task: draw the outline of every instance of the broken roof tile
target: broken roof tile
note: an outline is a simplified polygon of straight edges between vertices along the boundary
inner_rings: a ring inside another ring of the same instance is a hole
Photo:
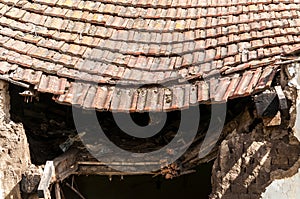
[[[38,91],[43,92],[51,93],[56,94],[62,94],[66,91],[65,90],[67,84],[67,80],[64,78],[59,78],[55,76],[50,76],[42,75],[41,79],[38,86]]]

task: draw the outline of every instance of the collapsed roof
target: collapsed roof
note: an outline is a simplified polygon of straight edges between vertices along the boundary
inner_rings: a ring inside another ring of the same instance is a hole
[[[281,59],[280,55],[292,52],[300,48],[300,0],[257,0],[253,1],[239,0],[232,1],[174,0],[138,0],[102,0],[94,1],[72,0],[0,0],[0,78],[28,84],[38,91],[53,94],[57,103],[72,104],[87,108],[102,110],[139,112],[150,111],[165,111],[182,109],[198,103],[220,103],[232,98],[250,95],[269,87],[277,70],[277,64]]]

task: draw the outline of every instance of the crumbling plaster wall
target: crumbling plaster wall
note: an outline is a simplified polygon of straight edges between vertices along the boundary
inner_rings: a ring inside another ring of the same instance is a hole
[[[300,188],[299,190],[300,184],[300,169],[298,169],[298,173],[295,175],[291,177],[283,179],[273,181],[266,189],[266,191],[262,194],[262,198],[267,199],[295,199],[299,197],[300,193]]]
[[[3,81],[0,81],[0,199],[17,199],[21,198],[20,192],[20,188],[19,183],[22,178],[22,175],[27,169],[30,165],[30,156],[28,144],[25,132],[22,124],[17,124],[10,120],[10,116],[9,112],[10,108],[10,100],[8,88],[9,84]]]

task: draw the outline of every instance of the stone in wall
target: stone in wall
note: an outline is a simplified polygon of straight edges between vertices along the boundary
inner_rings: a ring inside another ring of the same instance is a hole
[[[253,129],[245,130],[234,130],[234,132],[228,135],[226,139],[221,144],[218,156],[214,163],[212,175],[212,185],[213,189],[210,197],[211,199],[228,198],[233,199],[237,198],[250,199],[257,199],[261,197],[261,195],[274,179],[283,178],[294,175],[298,171],[299,165],[300,146],[298,141],[290,131],[287,124],[280,127],[265,127],[261,122],[257,122]]]
[[[267,187],[265,192],[261,196],[262,199],[279,199],[286,198],[290,199],[299,198],[300,192],[300,158],[297,165],[296,163],[290,170],[290,174],[293,174],[295,170],[297,173],[294,175],[285,175],[285,178],[281,178],[281,172],[273,173],[273,180],[271,184]],[[290,111],[291,119],[290,117],[291,123],[295,123],[293,130],[295,136],[300,142],[300,73],[299,75],[300,68],[300,64],[296,63],[291,67],[295,69],[295,75],[293,79],[289,82],[291,86],[297,89],[297,97],[296,101],[291,108]],[[295,98],[293,92],[287,91],[285,94],[289,99],[294,101]]]
[[[17,199],[21,198],[20,193],[20,188],[19,183],[22,178],[22,175],[27,169],[30,165],[30,156],[28,144],[25,132],[22,124],[17,124],[10,120],[9,109],[10,111],[10,101],[8,89],[8,83],[0,81],[0,199],[8,198],[11,199]]]

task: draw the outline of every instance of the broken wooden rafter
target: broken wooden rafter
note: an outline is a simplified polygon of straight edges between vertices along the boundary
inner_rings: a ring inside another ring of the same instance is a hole
[[[0,80],[6,81],[10,83],[14,84],[21,87],[28,88],[26,89],[30,88],[30,85],[25,83],[13,80],[8,76],[6,75],[0,75]]]
[[[55,169],[56,182],[57,181],[62,181],[74,173],[77,169],[77,165],[76,160],[78,152],[79,153],[78,149],[71,148],[71,149],[66,152],[60,156],[54,159],[53,161]]]
[[[61,191],[59,183],[57,182],[55,185],[55,199],[61,199]]]
[[[68,187],[82,199],[85,199],[85,197],[78,191],[72,186],[70,184],[66,183],[67,188]]]
[[[290,60],[288,60],[275,63],[275,65],[285,65],[295,63],[300,62],[300,58],[296,59]]]

